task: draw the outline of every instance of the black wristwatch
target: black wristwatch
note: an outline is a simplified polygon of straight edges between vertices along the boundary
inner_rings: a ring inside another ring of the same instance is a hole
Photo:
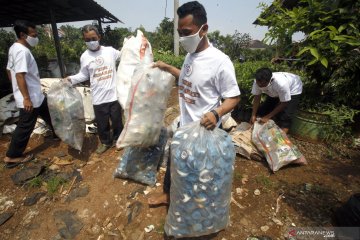
[[[219,114],[214,110],[209,111],[212,113],[213,113],[216,118],[216,121],[219,122],[220,118]]]

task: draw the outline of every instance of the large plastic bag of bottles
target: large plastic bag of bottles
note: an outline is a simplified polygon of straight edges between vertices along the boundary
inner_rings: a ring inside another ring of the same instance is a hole
[[[130,146],[147,147],[155,145],[159,139],[161,129],[163,125],[164,116],[168,99],[175,79],[170,73],[163,71],[158,68],[152,68],[153,64],[141,63],[136,69],[133,77],[132,78],[132,84],[129,97],[124,112],[126,121],[122,132],[116,144],[118,148],[121,148]]]
[[[80,151],[81,151],[83,143],[85,132],[85,128],[84,109],[81,94],[67,82],[61,81],[52,84],[48,92],[47,98],[49,110],[51,118],[52,123],[56,134],[60,139],[72,147]]]
[[[167,235],[178,238],[185,237],[196,237],[211,234],[219,231],[227,227],[229,223],[229,213],[231,198],[231,194],[233,171],[233,166],[235,158],[235,151],[230,135],[217,127],[213,131],[207,130],[197,121],[180,127],[175,133],[171,145],[171,166],[170,164],[171,176],[170,204],[164,228]]]
[[[120,61],[117,70],[117,84],[116,82],[118,100],[124,110],[126,105],[129,93],[131,86],[131,80],[134,73],[135,69],[141,62],[145,60],[151,62],[153,61],[152,51],[150,42],[146,39],[143,33],[139,30],[137,30],[137,35],[124,38],[123,45],[121,53]],[[147,60],[144,58],[148,58]]]
[[[256,146],[265,156],[270,168],[273,172],[277,171],[282,167],[291,163],[295,163],[303,165],[307,164],[306,160],[299,150],[289,139],[286,134],[282,129],[277,126],[273,120],[269,120],[267,123],[262,124],[257,121],[254,124],[252,135],[252,141]]]
[[[166,128],[162,128],[159,140],[157,144],[151,147],[146,148],[136,147],[126,147],[123,154],[120,158],[118,166],[114,173],[114,177],[121,178],[129,179],[152,186],[154,186],[156,182],[157,171],[159,163],[161,159],[167,139],[167,133]]]

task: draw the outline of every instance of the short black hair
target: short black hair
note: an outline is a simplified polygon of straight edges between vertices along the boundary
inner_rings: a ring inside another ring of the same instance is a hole
[[[29,21],[25,20],[16,20],[14,24],[14,30],[16,34],[17,38],[20,38],[20,33],[22,32],[26,34],[30,33],[29,32],[29,27],[35,29],[36,29],[36,25]]]
[[[194,24],[200,27],[201,26],[206,23],[207,23],[207,14],[205,9],[202,4],[201,4],[197,1],[192,1],[184,4],[177,9],[177,13],[179,17],[179,18],[183,18],[187,16],[188,15],[192,15],[194,20]]]
[[[255,74],[255,79],[258,81],[262,82],[267,83],[271,80],[272,76],[272,71],[268,68],[261,68],[257,70]]]
[[[82,28],[82,32],[83,34],[91,31],[95,31],[98,36],[100,36],[98,28],[96,26],[89,24],[87,25],[86,25]]]

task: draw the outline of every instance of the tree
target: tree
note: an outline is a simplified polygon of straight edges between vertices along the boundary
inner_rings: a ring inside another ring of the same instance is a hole
[[[360,82],[358,81],[360,68],[359,54],[360,40],[360,1],[348,0],[299,0],[297,5],[291,9],[283,8],[282,1],[277,0],[272,3],[273,8],[271,14],[263,14],[264,18],[259,19],[262,24],[269,26],[269,31],[265,38],[270,41],[276,41],[294,33],[299,31],[305,33],[305,39],[298,44],[299,49],[298,56],[303,60],[297,64],[304,68],[311,82],[309,85],[316,95],[316,101],[331,102],[338,104],[344,104],[352,106],[360,106]]]
[[[169,18],[165,17],[162,21],[157,28],[155,32],[152,36],[148,36],[148,38],[151,43],[153,47],[153,48],[164,51],[173,51],[174,46],[173,41],[173,29],[174,31],[173,22]]]

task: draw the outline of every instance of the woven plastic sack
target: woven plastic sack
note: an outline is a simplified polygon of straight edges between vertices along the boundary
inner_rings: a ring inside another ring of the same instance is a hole
[[[132,36],[130,37],[124,38],[123,45],[121,52],[120,62],[117,69],[117,84],[116,82],[118,100],[124,110],[126,106],[127,101],[131,86],[131,80],[134,73],[135,69],[141,62],[145,61],[149,63],[153,62],[153,58],[151,46],[150,42],[146,39],[143,33],[138,29],[136,37]]]
[[[48,92],[47,98],[49,110],[52,122],[56,135],[63,141],[72,147],[80,151],[82,148],[85,131],[84,109],[81,95],[76,89],[72,87],[70,83],[64,82],[63,81],[52,84]]]
[[[114,173],[114,177],[121,178],[129,179],[152,186],[154,186],[156,182],[157,169],[163,153],[165,145],[167,141],[167,133],[165,128],[162,128],[160,137],[158,143],[154,146],[146,148],[134,147],[129,147],[125,148],[123,155],[120,157],[118,166]]]
[[[170,73],[163,71],[158,68],[153,68],[151,64],[142,63],[136,69],[132,81],[132,85],[129,98],[124,111],[126,122],[123,130],[117,142],[117,147],[121,148],[130,146],[147,147],[155,145],[159,139],[160,131],[163,125],[164,115],[167,103],[175,78]]]
[[[229,213],[231,198],[231,194],[233,171],[233,166],[235,158],[235,150],[230,136],[224,131],[218,128],[211,131],[207,130],[197,121],[181,127],[175,132],[171,146],[171,177],[170,204],[164,228],[167,235],[176,237],[194,237],[211,234],[219,231],[227,227],[229,223]]]
[[[257,120],[254,124],[252,135],[252,141],[256,146],[265,156],[270,168],[273,172],[278,171],[282,167],[291,163],[296,163],[304,165],[307,164],[305,157],[301,153],[296,146],[292,143],[284,132],[271,119],[267,122],[261,125]]]
[[[85,122],[89,124],[95,121],[95,117],[94,109],[92,101],[91,89],[88,87],[76,87],[76,88],[79,92],[81,94],[84,108],[84,114]]]

